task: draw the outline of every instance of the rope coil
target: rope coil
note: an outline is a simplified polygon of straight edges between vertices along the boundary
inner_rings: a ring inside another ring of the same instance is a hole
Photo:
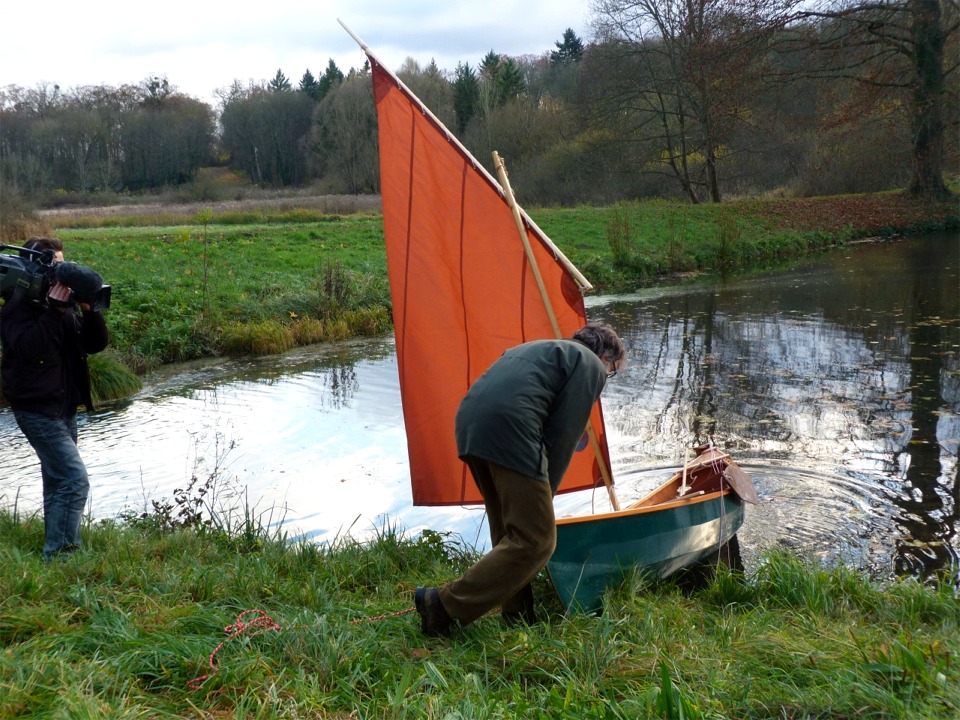
[[[232,624],[228,625],[223,629],[227,637],[216,646],[208,658],[208,666],[211,672],[189,680],[187,684],[190,689],[197,689],[218,672],[219,667],[216,661],[217,655],[226,645],[230,641],[242,636],[250,638],[263,634],[270,631],[283,632],[284,628],[262,609],[248,609],[240,613]],[[382,620],[401,616],[415,611],[415,606],[406,609],[376,616],[358,618],[348,621],[351,625]],[[311,629],[320,627],[320,625],[300,625],[287,628],[288,631]],[[253,615],[253,619],[248,621],[244,618]]]

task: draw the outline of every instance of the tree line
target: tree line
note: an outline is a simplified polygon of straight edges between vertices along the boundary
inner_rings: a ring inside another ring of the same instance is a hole
[[[507,159],[513,184],[526,203],[567,204],[656,196],[684,198],[691,202],[720,202],[726,196],[781,191],[797,194],[827,194],[900,188],[937,200],[948,196],[943,173],[958,172],[960,115],[958,92],[958,0],[594,0],[589,43],[568,28],[547,54],[508,57],[492,50],[475,65],[460,61],[452,71],[407,60],[396,74],[483,163],[494,148]],[[0,178],[5,192],[45,200],[58,193],[144,190],[192,183],[203,166],[228,166],[263,187],[313,185],[329,193],[376,193],[379,189],[376,120],[368,66],[343,73],[332,59],[318,76],[306,70],[297,83],[278,70],[271,80],[221,89],[217,108],[178,92],[165,77],[149,77],[136,86],[23,89],[12,85],[0,91]]]

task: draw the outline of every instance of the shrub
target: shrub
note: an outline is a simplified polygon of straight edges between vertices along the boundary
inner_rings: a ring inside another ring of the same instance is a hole
[[[232,354],[248,354],[263,355],[280,353],[293,348],[296,344],[293,330],[289,327],[271,319],[258,322],[245,324],[239,323],[232,323],[225,328],[222,338],[222,346],[225,351]]]
[[[628,215],[624,207],[620,204],[615,204],[612,209],[605,228],[606,239],[611,251],[614,266],[620,268],[627,267],[630,263],[633,252],[633,233]]]

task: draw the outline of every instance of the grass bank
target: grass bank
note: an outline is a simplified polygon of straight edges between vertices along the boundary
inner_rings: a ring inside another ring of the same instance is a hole
[[[268,354],[322,341],[382,333],[390,327],[389,299],[380,215],[321,216],[305,221],[300,214],[232,223],[203,210],[191,225],[112,227],[56,230],[66,242],[70,258],[97,269],[113,287],[113,304],[107,315],[113,345],[138,372],[159,364],[221,354]]]
[[[141,373],[159,364],[218,354],[276,353],[297,345],[387,331],[391,321],[381,214],[375,211],[331,212],[329,207],[275,205],[258,207],[233,204],[207,207],[125,209],[60,211],[45,218],[52,231],[66,241],[69,258],[97,269],[114,288],[113,306],[107,315],[115,350],[126,365]],[[960,226],[957,204],[925,205],[897,193],[879,194],[790,200],[780,199],[734,201],[721,205],[694,206],[655,201],[596,207],[532,209],[529,214],[601,292],[628,290],[679,273],[733,271],[759,268],[858,239]]]
[[[461,545],[433,532],[412,541],[388,526],[367,544],[345,541],[330,547],[285,542],[265,532],[260,517],[248,510],[230,521],[206,524],[177,514],[170,502],[151,513],[85,528],[86,551],[49,564],[41,561],[42,521],[0,511],[0,717],[139,718],[623,718],[712,719],[749,718],[956,718],[960,712],[960,599],[948,585],[935,589],[910,581],[876,584],[843,569],[826,570],[807,566],[790,556],[772,553],[750,575],[720,574],[708,587],[687,594],[671,583],[652,587],[636,576],[609,592],[602,617],[565,616],[544,576],[536,580],[539,624],[507,629],[496,615],[482,618],[451,640],[423,638],[411,609],[414,586],[453,578],[473,557]],[[228,640],[224,630],[238,620],[251,624]]]

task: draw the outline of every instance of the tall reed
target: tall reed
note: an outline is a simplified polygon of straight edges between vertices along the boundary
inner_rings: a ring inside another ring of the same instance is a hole
[[[618,203],[611,207],[605,229],[605,234],[614,267],[621,268],[626,268],[630,266],[634,252],[634,239],[630,219],[626,209],[623,204]]]

